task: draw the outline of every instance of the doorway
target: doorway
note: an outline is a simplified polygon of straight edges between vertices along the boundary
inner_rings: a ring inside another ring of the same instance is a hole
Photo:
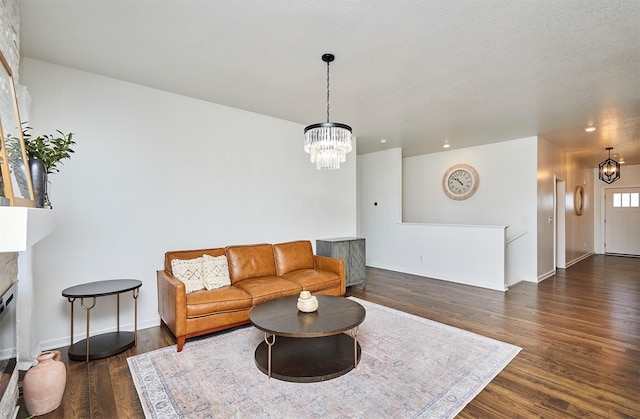
[[[564,180],[556,179],[555,210],[555,221],[554,225],[555,231],[555,259],[556,261],[555,266],[562,269],[566,269],[566,228],[565,224],[566,204],[566,181]]]
[[[625,188],[605,189],[605,242],[604,244],[605,254],[618,254],[640,256],[640,188],[636,187]]]

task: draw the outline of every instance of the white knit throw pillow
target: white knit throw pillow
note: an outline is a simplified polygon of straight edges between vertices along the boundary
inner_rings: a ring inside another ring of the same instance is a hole
[[[227,259],[225,255],[218,256],[216,257],[205,254],[203,256],[203,271],[204,275],[203,280],[205,288],[208,290],[214,289],[230,285],[231,283],[229,275],[228,264]]]
[[[204,278],[203,271],[203,257],[187,260],[173,259],[171,262],[173,276],[185,284],[186,289],[186,293],[189,293],[205,289],[203,278]]]

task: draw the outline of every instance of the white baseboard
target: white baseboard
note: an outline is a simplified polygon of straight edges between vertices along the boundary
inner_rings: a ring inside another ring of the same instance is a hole
[[[554,269],[542,275],[538,276],[538,282],[541,282],[546,279],[556,274],[556,269]]]
[[[372,263],[367,262],[367,267],[383,269],[403,273],[450,282],[487,289],[505,292],[508,288],[504,285],[501,287],[493,285],[495,284],[476,283],[462,279],[448,277],[444,277],[428,272],[419,271],[398,267]]]
[[[566,263],[566,268],[567,268],[593,255],[594,254],[590,252],[573,259],[573,260]]]

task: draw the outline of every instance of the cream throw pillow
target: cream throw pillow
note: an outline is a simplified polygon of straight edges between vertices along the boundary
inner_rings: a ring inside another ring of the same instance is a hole
[[[218,256],[216,257],[205,254],[203,256],[203,271],[204,275],[203,279],[204,285],[207,290],[210,290],[230,285],[231,283],[229,275],[228,264],[227,259],[225,255]]]
[[[203,257],[186,260],[175,259],[171,261],[173,276],[185,284],[186,290],[186,294],[205,289],[203,278],[204,278],[203,271]]]

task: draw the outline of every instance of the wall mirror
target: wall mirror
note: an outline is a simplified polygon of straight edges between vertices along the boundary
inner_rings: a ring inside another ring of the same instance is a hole
[[[584,209],[584,203],[585,195],[583,186],[580,185],[576,187],[574,194],[574,205],[575,211],[578,216],[582,216]]]
[[[0,69],[0,173],[0,205],[8,203],[13,206],[35,206],[33,190],[31,178],[19,114],[16,92],[11,69],[4,56],[0,51],[0,58],[2,62]]]

